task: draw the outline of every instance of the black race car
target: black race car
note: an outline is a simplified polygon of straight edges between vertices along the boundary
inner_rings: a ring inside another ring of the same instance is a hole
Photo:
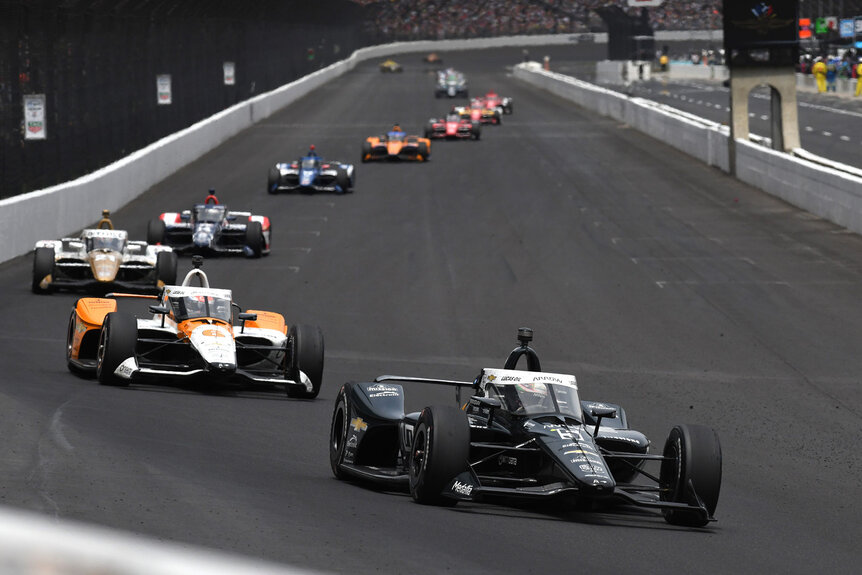
[[[507,498],[566,498],[582,511],[617,503],[661,510],[667,523],[701,527],[713,521],[721,484],[721,450],[716,431],[700,425],[676,425],[670,432],[661,455],[648,453],[650,443],[644,434],[629,428],[625,410],[618,405],[580,400],[575,376],[542,372],[538,356],[529,345],[533,331],[523,327],[518,332],[519,345],[510,354],[503,369],[486,368],[471,382],[382,375],[373,382],[344,384],[337,395],[330,432],[330,463],[337,479],[353,478],[407,490],[419,504],[453,505],[460,501],[500,500]],[[393,382],[413,382],[455,386],[459,405],[461,390],[469,390],[470,396],[461,409],[453,406],[434,406],[405,415],[403,386]],[[527,360],[527,370],[515,369],[522,356]],[[658,473],[645,470],[649,461],[659,465]]]

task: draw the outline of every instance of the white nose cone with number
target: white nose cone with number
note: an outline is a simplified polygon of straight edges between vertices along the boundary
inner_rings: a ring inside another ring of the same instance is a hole
[[[236,368],[236,348],[233,336],[229,329],[220,325],[211,325],[207,324],[195,328],[190,335],[189,339],[193,348],[198,351],[202,358],[211,369],[221,372],[234,372]]]

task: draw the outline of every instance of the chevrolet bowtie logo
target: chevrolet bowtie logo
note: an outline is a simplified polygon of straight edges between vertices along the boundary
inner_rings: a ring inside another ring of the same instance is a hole
[[[367,429],[368,424],[364,422],[362,418],[356,417],[351,420],[351,425],[356,432]]]

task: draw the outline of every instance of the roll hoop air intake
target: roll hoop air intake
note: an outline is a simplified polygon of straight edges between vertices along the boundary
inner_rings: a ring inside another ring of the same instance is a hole
[[[541,372],[540,362],[537,354],[529,345],[533,338],[533,331],[531,328],[523,327],[518,329],[518,336],[519,346],[512,350],[509,355],[504,366],[505,369],[516,369],[519,359],[526,354],[528,371]]]

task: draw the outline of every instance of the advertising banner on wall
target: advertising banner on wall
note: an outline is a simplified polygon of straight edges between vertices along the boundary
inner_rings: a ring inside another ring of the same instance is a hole
[[[224,62],[223,66],[224,78],[224,85],[235,85],[235,66],[234,62]]]
[[[172,103],[171,80],[171,76],[168,74],[157,75],[157,103],[160,105],[168,105]]]
[[[25,140],[44,140],[47,138],[46,127],[46,100],[44,94],[23,95],[24,127],[24,136]]]

